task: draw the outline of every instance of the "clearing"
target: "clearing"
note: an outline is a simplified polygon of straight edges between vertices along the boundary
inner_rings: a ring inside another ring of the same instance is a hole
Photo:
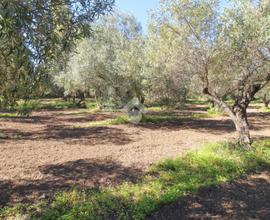
[[[234,138],[235,134],[234,127],[231,121],[225,116],[205,117],[207,106],[191,104],[180,110],[151,110],[146,113],[153,118],[152,122],[146,122],[138,124],[108,125],[91,125],[91,123],[115,118],[123,113],[117,112],[94,112],[83,110],[48,110],[36,111],[30,118],[4,117],[0,118],[0,132],[5,134],[0,140],[0,206],[9,205],[20,202],[33,202],[41,198],[50,198],[57,191],[75,186],[82,188],[96,188],[109,185],[118,184],[124,181],[135,181],[154,163],[166,158],[174,158],[185,154],[188,150],[196,149],[206,143],[228,140]],[[253,137],[270,137],[270,113],[261,112],[254,106],[249,109],[249,117]]]

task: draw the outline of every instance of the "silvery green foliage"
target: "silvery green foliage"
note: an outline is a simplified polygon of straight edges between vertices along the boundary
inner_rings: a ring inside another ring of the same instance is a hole
[[[153,12],[149,26],[148,35],[146,42],[144,53],[145,53],[145,64],[144,73],[147,79],[145,83],[147,84],[146,90],[147,98],[153,102],[158,102],[162,104],[177,104],[185,101],[190,85],[192,73],[188,73],[187,66],[182,65],[181,60],[181,54],[182,50],[181,45],[181,39],[168,27],[166,22],[160,21],[158,17],[157,18]]]
[[[206,87],[213,93],[217,94],[219,97],[230,96],[234,97],[239,95],[239,87],[242,82],[247,88],[254,83],[264,82],[269,72],[269,66],[270,54],[269,50],[270,28],[269,8],[270,2],[264,0],[254,4],[254,1],[232,1],[230,5],[222,11],[219,5],[219,1],[211,0],[204,1],[184,0],[162,0],[161,14],[158,18],[159,26],[163,28],[158,33],[169,32],[178,40],[178,62],[183,69],[185,65],[185,72],[190,75],[196,74],[196,87],[202,90]]]
[[[114,15],[102,17],[93,28],[95,33],[92,38],[85,39],[77,44],[77,52],[70,55],[66,68],[55,77],[55,82],[69,93],[74,93],[79,90],[85,92],[93,93],[99,102],[111,102],[120,105],[124,105],[130,98],[142,96],[142,66],[143,58],[142,54],[143,40],[140,26],[134,17],[128,14],[114,13]]]
[[[186,73],[196,79],[195,84],[195,88],[200,89],[207,98],[223,108],[231,117],[239,134],[240,143],[244,145],[247,149],[250,149],[251,143],[247,118],[247,108],[255,95],[269,83],[270,79],[270,0],[255,1],[247,0],[237,0],[231,1],[229,6],[222,11],[219,6],[219,1],[215,0],[163,0],[160,13],[157,20],[161,27],[165,28],[172,32],[174,36],[178,36],[179,57],[178,61]],[[225,102],[226,97],[230,97],[233,101],[232,106]]]
[[[51,68],[51,64],[54,61],[60,62],[63,52],[72,51],[75,41],[92,34],[91,24],[102,14],[111,9],[115,0],[58,0],[54,1],[48,0],[0,0],[0,75],[1,79],[0,84],[0,97],[5,105],[14,105],[18,99],[23,98],[28,99],[35,92],[42,81],[46,79],[46,74]]]

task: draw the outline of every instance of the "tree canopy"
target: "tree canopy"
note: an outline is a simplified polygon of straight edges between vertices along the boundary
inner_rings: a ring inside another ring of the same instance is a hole
[[[92,34],[91,24],[101,15],[110,10],[115,0],[54,0],[50,1],[46,0],[16,0],[12,1],[4,0],[0,2],[0,57],[1,63],[0,76],[2,80],[0,84],[1,90],[0,94],[5,103],[13,104],[16,99],[27,96],[32,93],[36,86],[49,68],[51,63],[57,60],[60,61],[64,53],[72,50],[76,41],[77,40]]]
[[[126,14],[117,13],[112,15],[104,17],[93,27],[94,33],[91,38],[86,38],[78,43],[76,52],[71,54],[66,67],[57,74],[53,72],[56,83],[64,88],[67,94],[74,94],[79,91],[81,92],[94,94],[98,102],[110,102],[120,106],[129,99],[133,97],[138,97],[142,96],[142,67],[143,63],[142,54],[143,39],[140,26],[133,16]]]

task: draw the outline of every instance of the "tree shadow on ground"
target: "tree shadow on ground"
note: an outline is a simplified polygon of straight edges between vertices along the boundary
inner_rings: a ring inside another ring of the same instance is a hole
[[[256,130],[257,128],[257,130],[270,128],[270,113],[264,112],[251,112],[253,113],[249,113],[248,116],[250,118],[248,118],[251,125],[251,129]]]
[[[55,123],[59,124],[63,124],[84,123],[98,121],[104,120],[111,119],[115,116],[111,114],[99,113],[86,113],[82,115],[70,114],[62,114],[54,112],[44,111],[46,112],[41,112],[36,115],[33,115],[29,117],[9,117],[11,116],[0,117],[1,120],[5,122],[6,121],[15,122],[25,124],[55,124]]]
[[[194,118],[181,118],[183,113],[172,112],[170,116],[174,117],[175,116],[180,116],[178,120],[170,120],[170,118],[158,121],[158,123],[152,123],[144,122],[137,125],[143,128],[152,129],[169,129],[173,130],[186,129],[193,129],[202,132],[217,134],[231,133],[235,132],[235,127],[232,121],[229,117],[207,118],[198,119]],[[250,130],[260,130],[265,129],[270,127],[270,113],[263,113],[257,112],[259,113],[248,113],[248,119],[250,123]],[[165,113],[156,113],[152,115],[158,116],[165,116]]]
[[[118,144],[126,144],[132,141],[129,134],[122,128],[110,127],[101,127],[77,128],[71,126],[77,121],[81,123],[106,119],[113,115],[95,114],[77,118],[71,116],[63,117],[59,117],[51,115],[46,115],[46,111],[40,118],[18,119],[9,119],[12,126],[14,121],[14,127],[16,122],[21,122],[23,121],[29,123],[29,128],[28,126],[24,132],[22,129],[0,129],[0,133],[6,134],[4,139],[25,140],[46,140],[48,139],[72,143],[75,144],[92,145],[109,143]],[[195,118],[189,117],[192,115],[190,111],[183,110],[177,111],[148,113],[146,114],[157,118],[156,123],[148,122],[142,122],[133,126],[144,129],[159,130],[163,129],[172,130],[186,130],[190,129],[205,133],[209,133],[219,135],[226,133],[235,133],[235,127],[232,121],[228,117],[208,118]],[[249,113],[250,128],[253,130],[262,130],[270,127],[270,113],[253,113]],[[32,131],[30,124],[37,124],[41,124],[38,128],[35,127]],[[3,136],[0,140],[3,142]],[[196,107],[193,111],[197,111]]]
[[[97,189],[102,186],[117,185],[123,182],[137,182],[142,175],[142,171],[131,167],[125,167],[115,161],[107,160],[78,160],[76,161],[72,161],[61,164],[55,164],[38,167],[44,177],[39,180],[20,180],[19,182],[7,181],[0,181],[0,207],[2,206],[13,205],[17,203],[33,203],[42,199],[50,200],[57,191],[68,190],[74,187],[81,189]]]
[[[68,140],[69,143],[78,144],[94,145],[101,144],[113,144],[122,145],[127,144],[132,141],[130,135],[120,128],[110,127],[99,127],[79,128],[75,128],[59,126],[47,126],[47,128],[40,132],[36,134],[33,138],[38,140],[41,139],[47,139],[60,140],[58,141],[64,140]]]
[[[235,127],[231,120],[229,119],[201,119],[183,118],[179,118],[179,120],[172,121],[168,121],[164,120],[163,122],[157,123],[142,123],[135,125],[137,126],[148,129],[161,129],[176,130],[189,129],[196,130],[199,132],[203,132],[215,134],[221,134],[225,132],[229,133],[230,132],[235,132]]]
[[[149,219],[153,220],[157,219],[160,220],[164,219],[168,220],[193,219],[263,219],[270,219],[270,173],[269,170],[259,175],[253,175],[231,183],[227,183],[217,187],[210,187],[201,189],[198,193],[184,197],[179,201],[162,208],[151,217]]]
[[[101,127],[79,128],[74,128],[66,126],[58,125],[49,125],[45,128],[38,131],[26,132],[15,129],[0,129],[0,133],[4,134],[2,141],[13,140],[54,140],[66,142],[70,144],[92,145],[105,144],[110,144],[123,145],[127,144],[132,141],[131,136],[122,129],[113,127]]]

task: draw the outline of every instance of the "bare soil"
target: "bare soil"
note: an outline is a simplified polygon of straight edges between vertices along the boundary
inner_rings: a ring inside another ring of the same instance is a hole
[[[84,188],[99,187],[114,184],[118,184],[124,181],[137,181],[144,172],[154,163],[166,158],[174,158],[180,156],[193,149],[197,149],[205,143],[214,142],[231,139],[235,137],[234,125],[227,117],[221,117],[202,119],[193,119],[189,117],[194,113],[199,114],[205,112],[207,106],[199,106],[193,105],[184,109],[170,112],[151,112],[147,114],[170,114],[180,117],[178,121],[155,124],[122,125],[114,126],[84,127],[89,122],[104,120],[116,117],[120,113],[79,113],[75,110],[55,111],[44,111],[36,112],[29,118],[0,118],[0,133],[5,134],[0,140],[0,206],[13,204],[19,202],[33,202],[37,199],[51,197],[55,191],[66,189],[74,186]],[[249,113],[253,137],[270,137],[270,113],[261,113],[256,109],[251,109]]]
[[[184,197],[179,201],[162,208],[150,218],[147,220],[184,220],[188,219],[197,220],[215,219],[222,220],[270,220],[270,171],[267,170],[256,174],[253,174],[232,183],[227,183],[221,186],[201,189],[198,193]]]

